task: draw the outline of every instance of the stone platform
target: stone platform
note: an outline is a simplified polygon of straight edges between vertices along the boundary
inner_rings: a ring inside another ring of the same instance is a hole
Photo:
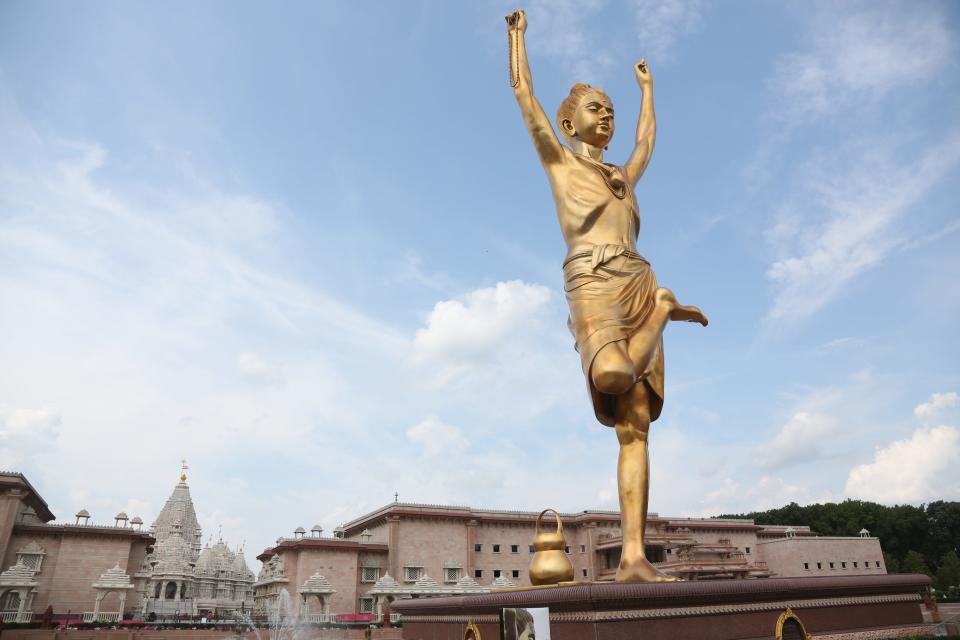
[[[483,640],[499,639],[499,609],[549,607],[552,640],[592,639],[605,640],[640,638],[647,640],[705,639],[732,640],[774,639],[779,617],[790,607],[811,636],[825,640],[874,640],[932,633],[931,625],[923,622],[920,593],[931,584],[927,575],[898,575],[703,581],[655,584],[582,583],[569,586],[525,589],[475,595],[395,601],[392,610],[403,615],[403,640],[462,640],[468,624],[475,623]]]

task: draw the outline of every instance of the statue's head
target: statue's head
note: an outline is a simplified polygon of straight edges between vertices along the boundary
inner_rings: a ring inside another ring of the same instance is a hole
[[[561,104],[557,112],[556,122],[560,131],[568,141],[578,139],[596,147],[605,148],[614,135],[614,111],[612,102],[603,90],[583,83],[577,83],[572,87],[568,96]]]

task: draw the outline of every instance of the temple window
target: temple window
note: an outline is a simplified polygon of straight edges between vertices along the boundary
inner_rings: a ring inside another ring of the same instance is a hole
[[[475,569],[474,576],[476,578],[482,578],[484,572],[480,569]]]
[[[518,553],[519,551],[519,545],[513,544],[515,545],[511,545],[511,553]]]
[[[751,552],[751,547],[746,547],[745,550],[746,554],[750,554]]]
[[[38,545],[35,541],[32,541],[17,551],[17,562],[21,563],[36,573],[40,572],[43,559],[45,552],[43,548]]]
[[[444,582],[451,583],[456,583],[460,579],[461,575],[462,569],[458,567],[448,567],[444,569]]]
[[[529,553],[533,553],[535,552],[535,548],[534,545],[529,545]]]
[[[822,569],[822,564],[821,562],[817,562],[817,569],[820,570]]]
[[[359,597],[359,613],[373,613],[374,599],[371,597]]]
[[[841,567],[842,569],[846,569],[846,567],[847,563],[844,561],[842,562],[841,563]]]
[[[803,562],[804,570],[809,570],[809,563],[807,562]]]
[[[565,552],[566,554],[570,554],[571,553],[571,549],[569,545],[565,546]]]
[[[853,568],[858,568],[858,563],[857,561],[853,561]]]
[[[18,592],[14,591],[8,591],[3,597],[2,602],[0,602],[0,610],[7,611],[18,611],[20,604],[20,596]]]
[[[835,567],[835,563],[830,561],[829,566],[830,569],[834,569]]]
[[[512,577],[515,578],[519,578],[519,570],[512,570]]]
[[[878,561],[875,562],[876,567],[880,568],[880,562]]]
[[[494,544],[493,543],[492,548],[493,553],[500,553],[500,544]]]
[[[379,567],[361,567],[361,572],[360,581],[363,583],[375,583],[379,578]]]
[[[582,577],[584,577],[584,578],[588,577],[588,570],[584,568],[583,570],[582,568]]]
[[[408,565],[404,567],[404,580],[407,582],[415,582],[421,578],[423,574],[423,566]]]
[[[474,551],[475,553],[479,553],[482,552],[482,544],[478,544],[480,543],[474,545]]]

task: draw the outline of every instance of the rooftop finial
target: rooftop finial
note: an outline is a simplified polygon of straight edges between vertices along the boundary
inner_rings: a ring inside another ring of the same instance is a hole
[[[180,478],[181,482],[186,482],[187,478],[185,471],[189,468],[187,462],[186,458],[181,460],[182,465],[181,470],[181,474]]]
[[[395,499],[395,503],[399,502],[398,501],[398,492],[395,492],[395,496],[394,494]]]

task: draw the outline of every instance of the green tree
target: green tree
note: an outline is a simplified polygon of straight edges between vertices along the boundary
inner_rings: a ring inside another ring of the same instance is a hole
[[[938,589],[946,590],[953,586],[960,586],[960,556],[954,551],[949,551],[941,558],[939,568],[936,575],[936,579],[935,583]]]
[[[902,571],[905,573],[910,573],[923,574],[931,576],[931,572],[924,558],[919,552],[912,550],[907,552],[902,565]]]
[[[896,557],[892,555],[885,551],[882,552],[882,553],[887,573],[891,574],[900,573],[900,564]]]

